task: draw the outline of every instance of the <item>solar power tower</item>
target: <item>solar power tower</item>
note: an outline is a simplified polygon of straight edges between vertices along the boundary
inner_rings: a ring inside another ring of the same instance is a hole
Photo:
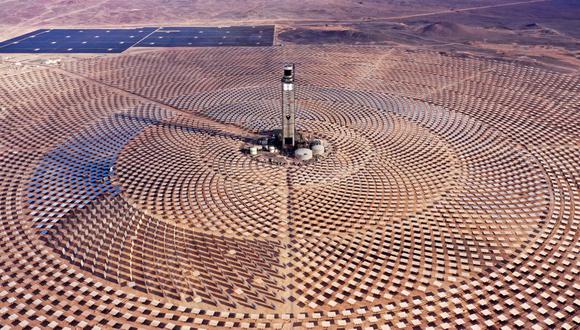
[[[286,64],[284,67],[284,73],[282,79],[282,116],[283,114],[282,123],[282,145],[283,149],[293,149],[295,144],[295,102],[294,79],[294,64]]]

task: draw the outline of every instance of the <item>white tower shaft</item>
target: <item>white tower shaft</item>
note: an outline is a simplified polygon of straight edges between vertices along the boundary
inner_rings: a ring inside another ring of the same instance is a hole
[[[284,66],[284,75],[282,79],[282,147],[285,149],[292,149],[295,145],[295,101],[294,78],[294,64],[288,64]]]

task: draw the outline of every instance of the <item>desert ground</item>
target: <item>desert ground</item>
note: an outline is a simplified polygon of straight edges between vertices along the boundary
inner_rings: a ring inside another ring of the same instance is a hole
[[[455,1],[434,0],[417,2],[413,1],[376,0],[372,1],[258,1],[254,0],[232,1],[168,1],[164,0],[132,1],[109,0],[67,1],[0,1],[0,38],[7,39],[29,31],[34,27],[51,28],[155,26],[211,26],[245,24],[277,24],[278,44],[357,44],[386,45],[392,47],[428,49],[459,54],[465,56],[474,55],[544,67],[562,72],[577,73],[579,63],[580,9],[575,0],[557,0],[505,1],[492,0],[472,1],[461,0]]]
[[[0,329],[225,329],[577,329],[580,325],[578,256],[580,133],[580,85],[578,49],[580,7],[572,1],[314,1],[293,2],[251,1],[0,1],[0,40],[43,28],[101,28],[156,26],[210,26],[275,24],[275,45],[260,47],[225,47],[131,48],[119,54],[0,54]],[[296,64],[297,129],[303,134],[321,137],[331,146],[323,157],[311,162],[265,162],[244,152],[257,138],[280,127],[282,66],[286,63]]]

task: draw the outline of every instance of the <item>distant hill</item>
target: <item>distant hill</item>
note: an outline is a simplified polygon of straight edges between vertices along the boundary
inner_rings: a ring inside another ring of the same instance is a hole
[[[368,33],[352,30],[327,30],[311,29],[299,28],[292,30],[284,31],[279,34],[279,38],[284,41],[302,44],[314,44],[337,43],[351,44],[358,43],[368,43],[374,41],[374,36]]]
[[[478,32],[475,28],[471,27],[461,24],[449,22],[433,22],[435,23],[430,23],[418,28],[417,32],[422,36],[435,37],[446,37],[461,38],[462,36],[470,38],[473,36],[478,34]]]

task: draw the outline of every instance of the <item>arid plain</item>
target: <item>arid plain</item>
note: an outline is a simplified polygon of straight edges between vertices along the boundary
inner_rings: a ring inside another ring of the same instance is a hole
[[[41,28],[118,28],[144,26],[180,26],[275,25],[274,45],[258,47],[225,47],[131,48],[120,54],[0,54],[0,328],[207,329],[228,328],[323,329],[574,329],[580,326],[579,248],[580,88],[578,47],[580,7],[572,1],[424,1],[303,1],[298,3],[262,1],[38,1],[31,3],[0,0],[0,41]],[[280,76],[283,63],[296,63],[297,129],[330,141],[333,150],[319,161],[299,165],[262,163],[241,151],[252,138],[280,127]]]

